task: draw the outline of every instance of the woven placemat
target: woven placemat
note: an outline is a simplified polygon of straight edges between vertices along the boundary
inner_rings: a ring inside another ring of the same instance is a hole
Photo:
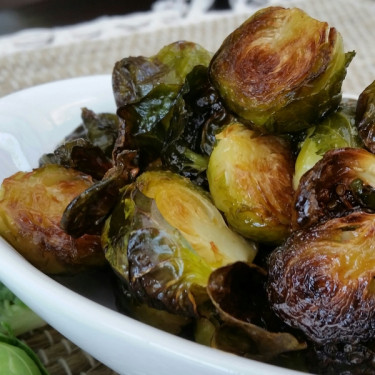
[[[119,375],[101,363],[67,339],[60,333],[51,326],[46,326],[26,333],[20,337],[38,356],[47,370],[52,375]]]
[[[138,32],[105,40],[89,40],[59,47],[41,48],[5,56],[0,59],[0,96],[28,87],[43,83],[61,79],[94,74],[110,74],[115,62],[124,57],[132,55],[142,55],[149,56],[155,53],[163,46],[171,42],[182,39],[189,40],[199,43],[211,51],[215,51],[227,35],[247,18],[249,14],[235,14],[225,11],[213,17],[208,17],[207,21],[171,27],[162,27],[154,31]],[[297,6],[305,10],[312,16],[320,20],[324,20],[338,29],[343,36],[346,50],[356,50],[357,54],[349,67],[347,77],[344,83],[344,91],[358,95],[365,87],[375,79],[375,51],[372,38],[373,19],[375,18],[375,2],[371,0],[335,0],[331,1],[323,0],[290,0],[279,3],[288,6]]]

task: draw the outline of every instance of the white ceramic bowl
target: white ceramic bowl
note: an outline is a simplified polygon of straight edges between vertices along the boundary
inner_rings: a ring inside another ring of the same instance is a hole
[[[0,237],[0,279],[37,313],[70,340],[112,369],[123,375],[161,375],[165,374],[186,375],[217,375],[228,374],[271,375],[302,374],[297,372],[250,360],[188,341],[156,329],[134,320],[116,311],[110,284],[106,278],[96,274],[90,276],[53,279],[40,272],[23,258]],[[97,112],[115,111],[110,75],[70,79],[42,85],[16,93],[0,99],[0,181],[19,170],[27,170],[37,166],[39,157],[45,152],[51,152],[57,143],[80,123],[80,108],[85,106]]]

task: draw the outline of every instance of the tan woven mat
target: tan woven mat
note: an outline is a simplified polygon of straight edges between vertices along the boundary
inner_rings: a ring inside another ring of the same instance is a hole
[[[39,357],[47,370],[52,375],[117,375],[117,373],[108,368],[75,345],[53,328],[47,325],[47,326],[28,332],[20,337]]]
[[[110,74],[115,61],[130,55],[142,55],[149,56],[155,53],[164,45],[180,39],[190,40],[199,43],[212,51],[216,50],[226,35],[246,19],[249,14],[235,14],[224,12],[203,22],[180,26],[162,28],[154,31],[140,32],[107,40],[92,40],[59,47],[43,48],[13,54],[0,58],[0,96],[28,87],[42,83],[61,79],[86,75],[101,74]],[[349,68],[347,77],[344,83],[344,91],[358,95],[365,87],[375,79],[375,49],[373,42],[372,30],[375,17],[375,0],[290,0],[279,3],[288,6],[297,6],[304,9],[312,16],[325,21],[338,29],[343,36],[346,50],[356,50],[357,54]]]

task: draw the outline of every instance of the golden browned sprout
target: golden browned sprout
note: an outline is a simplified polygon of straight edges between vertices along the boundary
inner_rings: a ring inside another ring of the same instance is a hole
[[[92,185],[91,177],[80,172],[57,165],[47,165],[29,172],[19,172],[4,180],[0,190],[0,235],[6,239],[15,249],[40,270],[49,274],[58,274],[75,272],[90,266],[101,266],[105,261],[100,242],[100,236],[87,235],[74,239],[63,231],[60,226],[61,217],[65,208],[73,198]]]
[[[147,303],[153,307],[189,317],[195,317],[202,303],[208,299],[206,288],[210,273],[216,268],[238,261],[251,263],[256,255],[257,247],[255,243],[246,240],[228,227],[221,214],[212,202],[206,191],[195,185],[188,179],[170,171],[153,170],[145,172],[138,176],[134,183],[127,185],[120,200],[106,221],[102,235],[102,243],[108,262],[127,287],[125,294],[132,295],[138,302]]]
[[[221,132],[216,135],[217,143],[210,157],[207,172],[210,192],[217,208],[221,210],[232,228],[247,238],[260,242],[273,243],[281,243],[289,233],[292,212],[293,194],[292,180],[294,164],[288,143],[280,137],[273,135],[261,135],[238,122],[234,122],[225,127]]]
[[[326,23],[314,19],[298,8],[268,7],[257,12],[229,35],[214,56],[210,65],[210,74],[212,82],[219,91],[229,108],[243,119],[247,120],[255,127],[264,132],[286,132],[297,131],[310,126],[328,112],[336,109],[340,103],[342,82],[346,74],[346,68],[354,54],[344,52],[342,37],[337,31]]]

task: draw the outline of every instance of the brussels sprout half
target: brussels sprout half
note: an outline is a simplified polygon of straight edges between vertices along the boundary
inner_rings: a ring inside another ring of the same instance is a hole
[[[361,148],[341,148],[328,151],[318,163],[303,176],[296,192],[293,215],[293,225],[295,229],[311,226],[320,222],[326,221],[332,218],[346,215],[354,211],[363,210],[371,212],[375,212],[375,155]]]
[[[120,202],[106,222],[102,236],[106,257],[113,268],[129,284],[129,289],[139,300],[148,302],[151,306],[190,316],[196,315],[199,301],[208,299],[205,289],[212,269],[237,260],[250,262],[255,258],[256,246],[230,230],[226,225],[220,213],[203,190],[195,186],[191,181],[171,172],[151,171],[140,175],[134,184],[128,185]]]
[[[137,185],[142,193],[148,197],[155,200],[157,207],[161,214],[170,225],[178,229],[196,252],[209,264],[215,268],[239,260],[251,263],[256,253],[256,247],[251,241],[247,241],[230,230],[208,195],[203,190],[198,188],[187,179],[181,178],[177,175],[167,172],[146,172],[137,179]]]
[[[330,220],[322,224],[294,232],[285,243],[271,254],[269,261],[268,293],[271,306],[278,316],[291,326],[302,330],[309,339],[319,344],[338,343],[353,344],[373,338],[375,334],[375,295],[374,291],[375,263],[374,235],[375,231],[375,214],[356,212],[343,217]]]
[[[91,177],[80,172],[57,165],[47,165],[28,172],[19,172],[5,179],[2,184],[0,191],[0,234],[21,254],[34,265],[45,273],[53,274],[77,272],[89,267],[105,265],[105,260],[100,241],[100,236],[85,235],[75,240],[60,227],[60,220],[65,208],[69,202],[93,183]]]
[[[361,147],[362,143],[357,130],[354,124],[355,113],[356,109],[356,100],[350,99],[345,99],[342,102],[338,111],[328,116],[320,123],[315,126],[310,127],[307,131],[306,136],[299,146],[300,147],[295,164],[295,170],[293,178],[293,187],[297,190],[301,177],[311,168],[323,157],[324,153],[332,149],[347,147]]]
[[[371,152],[375,153],[375,80],[369,86],[368,85],[359,96],[356,111],[355,123],[358,130],[359,134],[365,145]]]
[[[227,37],[212,59],[210,66],[211,80],[222,96],[230,109],[243,119],[248,121],[256,128],[263,132],[281,133],[298,131],[307,128],[338,107],[341,99],[341,86],[346,73],[346,68],[355,54],[351,53],[345,54],[341,35],[326,23],[314,19],[298,8],[269,7],[258,11]]]
[[[292,180],[294,163],[288,143],[278,136],[270,135],[261,135],[249,129],[241,123],[231,123],[216,135],[217,143],[210,157],[207,172],[210,192],[217,207],[223,212],[231,227],[244,236],[253,240],[266,243],[281,243],[288,235],[291,222],[293,195]]]

